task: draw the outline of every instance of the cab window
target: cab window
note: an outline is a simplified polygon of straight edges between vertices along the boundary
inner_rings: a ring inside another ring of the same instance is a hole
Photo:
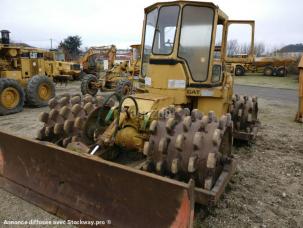
[[[178,22],[179,10],[179,6],[166,6],[160,8],[158,21],[155,32],[155,38],[153,44],[153,53],[156,54],[162,54],[166,55],[171,54],[173,49],[175,37],[177,22]]]
[[[181,58],[185,59],[192,76],[192,79],[195,81],[201,82],[206,80],[208,75],[210,51],[212,38],[213,21],[214,17],[214,13],[213,9],[205,7],[193,6],[185,6],[183,10],[180,41],[180,45],[178,54]]]

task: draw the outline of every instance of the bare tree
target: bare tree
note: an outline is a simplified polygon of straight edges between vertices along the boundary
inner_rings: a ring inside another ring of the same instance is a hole
[[[228,56],[234,56],[238,54],[239,52],[240,47],[238,42],[235,38],[234,40],[229,40],[227,46],[227,52]]]
[[[250,52],[251,46],[249,44],[245,43],[243,43],[240,47],[240,54],[249,54]]]
[[[256,44],[255,42],[254,48],[254,52],[257,57],[263,56],[261,55],[265,53],[265,44],[262,42],[257,42]]]
[[[227,48],[227,52],[229,56],[234,56],[240,54],[248,54],[250,53],[251,47],[250,43],[239,43],[238,40],[234,39],[235,40],[229,40],[228,43]],[[262,42],[256,42],[254,46],[254,54],[258,57],[265,53],[265,44]]]

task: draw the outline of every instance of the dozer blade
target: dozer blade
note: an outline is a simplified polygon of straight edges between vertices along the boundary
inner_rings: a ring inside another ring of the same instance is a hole
[[[15,136],[0,131],[0,187],[28,201],[61,218],[77,221],[82,220],[99,222],[110,221],[112,227],[191,227],[194,213],[194,184],[192,180],[187,184],[110,162],[86,155],[75,153],[47,143]]]

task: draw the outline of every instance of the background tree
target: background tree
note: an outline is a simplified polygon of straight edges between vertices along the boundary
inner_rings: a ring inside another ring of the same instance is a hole
[[[254,54],[258,57],[262,56],[265,52],[265,44],[262,42],[257,42],[256,44],[255,42],[254,49]]]
[[[66,60],[75,60],[79,58],[80,51],[80,47],[82,44],[81,37],[77,35],[75,36],[68,36],[67,38],[60,42],[59,47],[59,48],[63,49],[63,50],[65,54]]]
[[[233,40],[229,40],[227,46],[227,52],[228,56],[234,56],[238,54],[239,54],[239,47],[240,49],[238,41],[235,39]]]
[[[251,45],[246,43],[242,43],[240,46],[239,51],[240,49],[240,53],[237,54],[239,54],[246,55],[244,54],[249,54],[251,49]]]
[[[227,51],[229,56],[233,56],[241,54],[249,54],[250,52],[251,47],[250,43],[239,43],[239,41],[235,39],[233,40],[229,40],[228,42]],[[256,57],[262,56],[265,52],[265,44],[262,42],[256,42],[254,46],[254,55],[258,56]]]

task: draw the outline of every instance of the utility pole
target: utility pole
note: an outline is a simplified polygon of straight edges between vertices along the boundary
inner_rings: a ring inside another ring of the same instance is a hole
[[[50,39],[51,45],[51,50],[52,48],[52,43],[53,39],[52,38]]]

